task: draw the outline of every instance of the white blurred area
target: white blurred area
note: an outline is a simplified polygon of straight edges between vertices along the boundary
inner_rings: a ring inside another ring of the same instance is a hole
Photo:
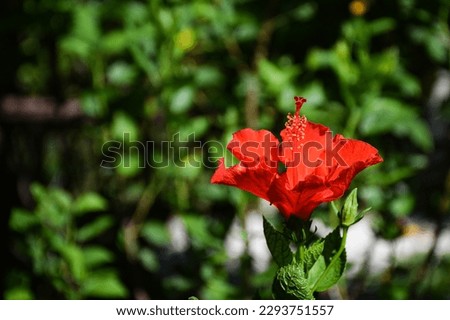
[[[405,227],[405,234],[394,241],[389,241],[377,238],[371,226],[372,222],[369,214],[356,224],[350,227],[346,244],[348,267],[346,273],[350,278],[363,270],[375,275],[380,273],[390,266],[393,260],[398,262],[406,260],[418,254],[427,254],[434,244],[434,230],[432,225],[421,222],[409,221]],[[236,218],[225,240],[225,248],[230,260],[231,265],[237,264],[240,258],[245,252],[247,240],[248,252],[252,259],[252,266],[256,272],[262,272],[266,270],[271,260],[271,256],[266,244],[263,229],[262,212],[272,215],[275,209],[262,202],[261,209],[249,212],[245,220],[245,228]],[[446,254],[450,254],[450,227],[442,232],[437,240],[435,253],[438,258]],[[317,226],[317,235],[324,236],[332,231],[319,220],[315,220],[312,227]]]
[[[346,246],[348,266],[345,274],[350,278],[362,271],[374,275],[381,273],[390,266],[393,260],[397,262],[405,261],[415,255],[428,253],[434,242],[434,227],[429,224],[412,220],[406,223],[404,235],[393,241],[377,238],[371,226],[372,220],[369,214],[356,224],[350,227]],[[260,207],[247,213],[245,219],[242,224],[238,218],[234,219],[225,239],[224,246],[229,259],[227,266],[231,271],[239,267],[240,259],[247,250],[252,260],[252,268],[257,273],[264,272],[269,266],[271,259],[271,255],[267,247],[263,229],[263,222],[262,215],[278,214],[275,208],[264,201],[261,201]],[[173,216],[168,223],[168,227],[171,238],[171,245],[169,249],[173,252],[184,252],[191,243],[181,217]],[[438,258],[450,253],[450,228],[446,227],[440,235],[436,242],[435,254]],[[320,221],[316,219],[313,223],[313,229],[316,225],[318,235],[323,236],[332,231]]]

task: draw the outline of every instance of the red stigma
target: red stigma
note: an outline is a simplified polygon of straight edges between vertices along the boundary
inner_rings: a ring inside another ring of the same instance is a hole
[[[298,114],[302,106],[307,100],[305,98],[297,96],[294,97],[294,98],[296,106],[296,114]]]

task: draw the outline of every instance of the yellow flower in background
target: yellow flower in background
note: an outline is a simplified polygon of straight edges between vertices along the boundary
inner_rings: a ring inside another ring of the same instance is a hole
[[[352,14],[356,16],[360,16],[364,15],[367,11],[368,7],[367,2],[362,0],[353,0],[349,5],[349,9]]]
[[[174,42],[175,42],[175,46],[183,51],[187,51],[193,48],[195,45],[197,41],[195,33],[193,29],[189,28],[184,28],[179,32],[175,35]]]
[[[402,227],[402,232],[403,236],[412,236],[423,233],[425,230],[419,225],[415,223],[408,223]]]

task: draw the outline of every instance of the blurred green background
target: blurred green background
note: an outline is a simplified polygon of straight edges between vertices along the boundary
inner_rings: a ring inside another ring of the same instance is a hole
[[[373,207],[365,221],[368,228],[348,241],[364,242],[357,237],[369,237],[368,247],[354,255],[355,272],[346,274],[338,286],[317,298],[372,299],[450,299],[450,236],[449,225],[450,191],[450,65],[449,0],[296,1],[216,0],[81,1],[59,0],[4,0],[0,16],[0,52],[2,71],[0,78],[0,220],[0,295],[5,299],[149,299],[186,299],[192,295],[202,299],[237,299],[268,298],[275,269],[271,261],[261,266],[254,251],[265,250],[263,241],[255,242],[254,230],[263,227],[258,215],[267,209],[252,196],[237,189],[209,184],[218,157],[227,153],[223,149],[234,131],[246,127],[271,129],[276,135],[283,127],[287,113],[294,110],[293,96],[298,95],[309,99],[303,111],[310,121],[323,123],[337,133],[367,141],[379,149],[386,162],[362,172],[353,183],[358,188],[361,207]],[[325,204],[312,217],[326,226],[336,222]],[[374,248],[379,243],[386,249],[381,257]],[[406,243],[409,249],[399,255],[398,248]],[[375,267],[383,259],[383,267]]]

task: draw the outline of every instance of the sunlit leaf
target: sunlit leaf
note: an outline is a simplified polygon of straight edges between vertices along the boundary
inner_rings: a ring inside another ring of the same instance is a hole
[[[143,226],[141,230],[141,236],[150,244],[160,246],[165,246],[169,244],[170,238],[169,233],[165,224],[158,221],[153,220],[146,222]]]
[[[74,202],[72,206],[72,209],[75,214],[80,215],[90,212],[101,211],[106,210],[108,205],[107,200],[102,197],[96,193],[92,192],[88,192],[79,196]]]
[[[322,252],[308,273],[308,282],[311,287],[320,292],[328,289],[335,284],[342,277],[346,262],[346,254],[344,250],[337,259],[333,259],[338,251],[341,244],[340,228],[336,228],[333,232],[328,235],[324,240],[324,246]]]
[[[88,275],[85,280],[81,284],[80,292],[85,296],[96,298],[105,298],[109,299],[116,298],[124,298],[127,294],[127,290],[118,277],[115,272],[111,271],[99,271]]]
[[[114,258],[112,252],[103,247],[99,246],[89,246],[87,247],[83,247],[83,251],[82,249],[85,264],[87,269],[93,269],[108,263],[112,262]]]
[[[173,95],[171,100],[170,109],[172,113],[176,114],[180,114],[184,113],[189,110],[190,107],[192,106],[195,94],[195,90],[192,86],[186,85],[177,90]]]
[[[76,236],[79,242],[85,242],[90,240],[98,236],[107,230],[112,226],[114,222],[111,216],[107,215],[103,215],[79,229]]]

